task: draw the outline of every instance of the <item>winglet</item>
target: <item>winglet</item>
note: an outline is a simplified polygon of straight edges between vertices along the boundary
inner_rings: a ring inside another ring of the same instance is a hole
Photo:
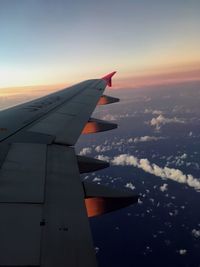
[[[112,85],[112,78],[116,72],[115,70],[114,72],[110,73],[103,77],[101,78],[106,81],[108,86],[111,87]]]

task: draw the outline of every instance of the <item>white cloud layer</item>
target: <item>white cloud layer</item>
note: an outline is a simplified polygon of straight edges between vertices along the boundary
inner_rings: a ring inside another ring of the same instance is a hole
[[[93,180],[93,182],[100,182],[102,179],[99,177],[95,177]]]
[[[102,155],[99,155],[95,157],[100,160],[109,162],[110,160],[111,159],[107,156]]]
[[[135,189],[135,185],[134,187],[133,183],[129,182],[127,183],[126,183],[125,187],[130,189],[133,190]]]
[[[171,118],[167,118],[160,114],[158,117],[154,118],[152,118],[151,122],[150,120],[150,125],[155,127],[157,129],[155,130],[160,130],[161,126],[166,125],[164,124],[175,123],[184,123],[184,121],[180,119],[176,118],[178,117]]]
[[[185,249],[180,249],[179,252],[180,255],[185,255],[187,252],[187,250]]]
[[[99,145],[95,147],[95,151],[98,153],[100,153],[108,151],[112,149],[112,147],[107,145],[108,146],[101,145]]]
[[[120,119],[129,118],[136,116],[133,114],[126,113],[124,114],[107,114],[101,118],[102,120],[111,121],[116,121]]]
[[[169,179],[175,181],[179,183],[185,184],[193,188],[198,191],[200,191],[200,181],[199,179],[194,177],[190,174],[184,174],[181,170],[172,168],[165,167],[163,168],[153,163],[150,163],[148,159],[138,159],[138,158],[128,154],[122,154],[117,156],[110,160],[113,165],[129,166],[133,166],[141,169],[145,171],[146,172],[165,179]]]
[[[142,137],[137,137],[133,139],[134,144],[135,143],[144,142],[155,141],[165,139],[165,137],[161,137],[151,136],[140,136]]]
[[[79,154],[83,156],[84,156],[91,153],[92,151],[93,150],[89,147],[85,147],[87,148],[83,148],[80,152]]]
[[[160,191],[163,192],[167,191],[168,189],[168,184],[164,183],[161,187],[160,185]]]
[[[195,238],[199,238],[200,236],[200,230],[193,229],[192,232],[192,234]]]
[[[159,110],[145,109],[144,112],[146,114],[150,114],[148,113],[155,115],[159,115],[164,113],[160,110]]]

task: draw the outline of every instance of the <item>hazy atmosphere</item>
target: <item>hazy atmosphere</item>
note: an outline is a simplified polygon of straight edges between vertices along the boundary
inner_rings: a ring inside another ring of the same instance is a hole
[[[93,77],[99,77],[108,72],[115,70],[119,73],[116,78],[115,87],[135,88],[136,86],[167,82],[199,79],[200,55],[199,49],[200,43],[199,27],[200,23],[199,11],[200,5],[199,0],[184,1],[180,0],[160,1],[156,0],[148,1],[144,0],[138,1],[120,1],[116,0],[104,1],[95,1],[87,0],[83,1],[23,0],[14,1],[10,0],[0,0],[0,24],[1,38],[0,61],[0,87],[14,87],[32,85],[69,84]]]

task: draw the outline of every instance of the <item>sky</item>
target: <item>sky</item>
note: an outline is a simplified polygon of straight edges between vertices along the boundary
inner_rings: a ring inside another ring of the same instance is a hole
[[[133,88],[138,86],[200,79],[200,17],[200,0],[150,0],[103,0],[99,1],[93,0],[78,0],[74,1],[68,0],[0,0],[0,88],[42,85],[71,84],[90,78],[98,78],[115,69],[118,73],[116,77],[116,87],[123,88]]]

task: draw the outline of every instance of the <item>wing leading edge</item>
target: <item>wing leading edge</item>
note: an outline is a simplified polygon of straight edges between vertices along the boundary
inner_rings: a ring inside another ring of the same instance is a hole
[[[93,133],[117,128],[117,125],[95,119],[90,117],[96,106],[118,102],[118,99],[103,95],[105,88],[112,85],[111,79],[115,72],[113,72],[100,79],[89,80],[34,101],[0,112],[0,129],[6,129],[0,132],[0,260],[0,266],[61,266],[96,267],[96,260],[88,221],[88,217],[99,215],[136,202],[138,197],[106,188],[83,183],[80,178],[80,173],[94,171],[108,166],[108,163],[84,157],[76,156],[74,146],[81,133]]]

